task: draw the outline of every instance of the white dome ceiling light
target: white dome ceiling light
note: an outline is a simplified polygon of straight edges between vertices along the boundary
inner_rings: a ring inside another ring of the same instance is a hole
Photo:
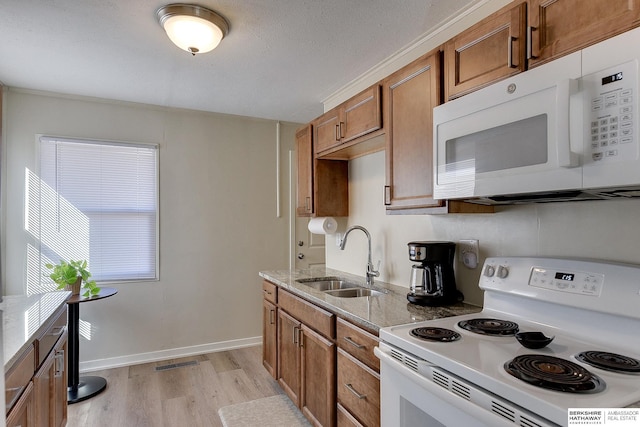
[[[172,42],[182,49],[194,55],[198,53],[205,53],[213,50],[228,33],[229,29],[228,23],[222,16],[211,10],[200,6],[187,4],[172,4],[161,7],[157,12],[157,16],[160,24],[165,30]]]

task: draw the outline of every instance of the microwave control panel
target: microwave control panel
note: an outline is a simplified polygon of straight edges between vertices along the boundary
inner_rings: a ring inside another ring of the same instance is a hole
[[[637,88],[638,74],[635,60],[599,72],[584,76],[582,80],[586,95],[586,103],[589,113],[586,125],[590,132],[588,140],[592,162],[612,162],[635,158],[638,149],[636,141],[639,130],[636,125],[637,109]],[[589,149],[584,151],[589,154]]]

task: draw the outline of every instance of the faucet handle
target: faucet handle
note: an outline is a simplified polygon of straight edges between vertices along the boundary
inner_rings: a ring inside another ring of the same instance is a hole
[[[380,273],[379,268],[380,268],[381,260],[379,260],[377,264],[377,269],[374,270],[372,264],[368,264],[367,267],[367,273],[369,276],[378,277],[379,277]]]

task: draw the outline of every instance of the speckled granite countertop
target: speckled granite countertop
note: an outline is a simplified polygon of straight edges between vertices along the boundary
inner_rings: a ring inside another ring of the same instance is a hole
[[[341,298],[329,295],[295,280],[316,277],[339,277],[366,287],[365,278],[340,271],[327,268],[313,268],[302,270],[286,270],[262,271],[258,274],[265,279],[315,304],[350,320],[355,323],[375,332],[384,327],[440,318],[479,312],[482,308],[464,303],[459,303],[445,307],[421,307],[408,302],[406,296],[409,289],[380,281],[375,282],[372,289],[382,292],[386,295],[379,296],[352,298]]]
[[[326,268],[314,268],[316,269],[263,271],[258,273],[261,277],[285,289],[341,316],[349,319],[354,323],[376,332],[383,327],[472,313],[482,311],[479,307],[463,303],[445,307],[421,307],[408,303],[406,296],[409,289],[379,281],[374,283],[373,289],[384,292],[383,296],[360,298],[340,298],[328,295],[295,280],[316,277],[339,277],[366,287],[365,278],[340,271]],[[640,408],[640,401],[626,407],[629,408]]]
[[[66,291],[57,291],[27,296],[23,295],[19,296],[4,296],[0,308],[2,312],[3,332],[3,351],[5,374],[26,348],[34,342],[35,338],[41,334],[48,320],[67,300],[71,293]]]

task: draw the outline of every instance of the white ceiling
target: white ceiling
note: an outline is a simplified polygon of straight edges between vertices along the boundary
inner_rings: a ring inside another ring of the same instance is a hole
[[[193,57],[172,44],[156,20],[155,10],[171,1],[155,0],[1,0],[0,5],[0,81],[7,86],[71,94],[296,122],[307,122],[322,113],[322,101],[365,72],[424,35],[456,13],[479,0],[200,0],[197,4],[214,9],[230,22],[230,33],[214,51]]]

